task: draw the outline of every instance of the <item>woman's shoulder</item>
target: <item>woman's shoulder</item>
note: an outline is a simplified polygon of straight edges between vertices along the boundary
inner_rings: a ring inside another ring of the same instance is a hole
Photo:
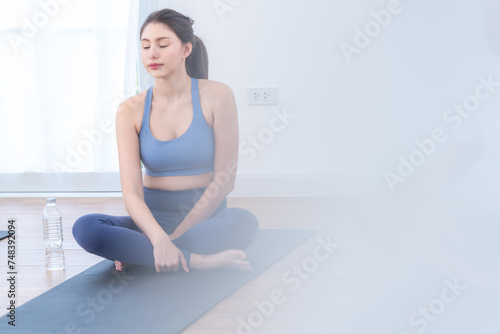
[[[208,110],[211,114],[210,118],[214,120],[218,118],[221,119],[228,118],[229,115],[236,113],[236,104],[234,95],[232,89],[226,84],[217,81],[200,79],[199,81],[200,91],[200,96],[202,108]],[[213,128],[213,121],[210,123]]]
[[[142,119],[144,111],[145,98],[148,90],[144,90],[144,91],[137,94],[129,97],[122,101],[118,108],[117,113],[117,121],[120,120],[122,121],[133,122],[137,130],[139,131],[142,123]]]
[[[136,112],[138,111],[143,112],[146,94],[147,94],[147,90],[145,90],[135,95],[129,97],[122,101],[118,109],[123,112],[126,113],[131,113]]]
[[[200,96],[205,97],[212,102],[223,101],[230,96],[232,98],[234,94],[230,86],[224,83],[217,81],[205,79],[198,79],[199,83],[199,90]]]

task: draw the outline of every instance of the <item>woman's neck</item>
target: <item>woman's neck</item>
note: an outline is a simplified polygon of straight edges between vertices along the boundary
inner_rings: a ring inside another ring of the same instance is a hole
[[[174,101],[184,96],[189,93],[190,95],[191,85],[191,79],[185,71],[178,74],[173,74],[167,77],[155,79],[155,85],[153,89],[153,94],[155,99],[159,100]]]

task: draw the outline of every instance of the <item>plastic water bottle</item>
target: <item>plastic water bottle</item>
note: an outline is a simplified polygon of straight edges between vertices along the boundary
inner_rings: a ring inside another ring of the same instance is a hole
[[[55,198],[47,198],[46,203],[47,203],[42,213],[44,234],[44,239],[46,247],[46,253],[45,257],[47,270],[63,270],[65,265],[64,258],[64,254],[62,246],[63,239],[62,228],[62,217],[58,209],[55,204],[56,200]]]

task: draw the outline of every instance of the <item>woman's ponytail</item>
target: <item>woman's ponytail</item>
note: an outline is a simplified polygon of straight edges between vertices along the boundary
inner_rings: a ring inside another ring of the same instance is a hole
[[[201,39],[194,35],[194,39],[192,43],[193,46],[191,54],[187,57],[186,62],[186,70],[189,76],[194,78],[203,79],[208,79],[208,56],[206,48],[204,44]]]

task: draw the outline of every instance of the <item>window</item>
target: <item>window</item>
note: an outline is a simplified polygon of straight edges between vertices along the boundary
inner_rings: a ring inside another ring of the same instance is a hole
[[[115,115],[118,105],[124,98],[124,88],[132,82],[136,85],[136,78],[131,78],[129,74],[136,75],[136,69],[126,71],[126,63],[130,64],[130,43],[127,39],[129,29],[129,1],[111,0],[102,1],[94,0],[25,0],[2,2],[0,6],[0,102],[0,191],[55,191],[108,190],[119,190],[118,165],[115,132]],[[103,183],[102,178],[106,175],[112,178]],[[88,174],[96,177],[89,179]]]

